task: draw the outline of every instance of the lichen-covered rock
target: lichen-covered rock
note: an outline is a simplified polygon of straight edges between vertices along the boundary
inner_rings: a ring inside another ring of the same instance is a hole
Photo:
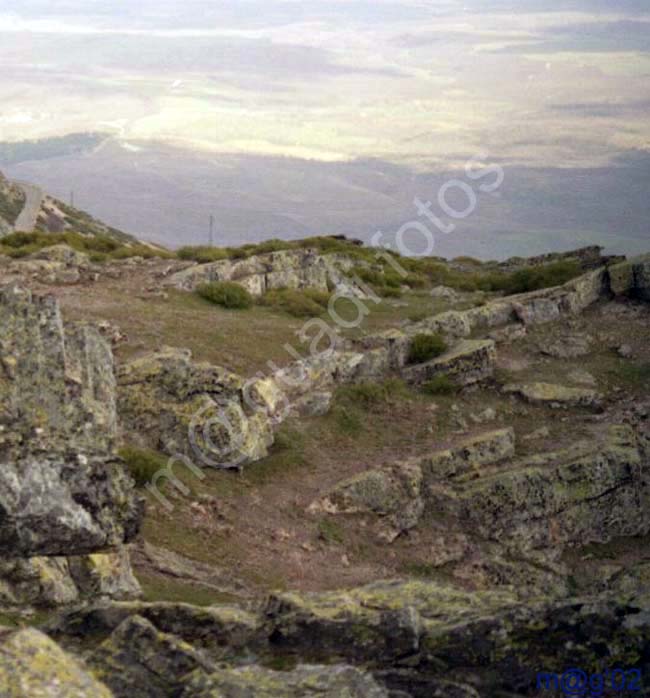
[[[190,678],[181,697],[186,698],[280,698],[371,698],[388,698],[388,693],[367,673],[359,669],[345,665],[334,665],[322,666],[302,665],[291,671],[274,671],[257,666],[252,666],[233,669],[220,669],[209,674],[197,670]]]
[[[186,642],[172,635],[160,631],[149,621],[137,615],[124,620],[115,630],[91,655],[88,662],[95,676],[106,684],[118,697],[133,698],[159,698],[175,696],[181,691],[189,673],[197,669],[209,672],[215,668],[212,662]]]
[[[42,249],[32,254],[29,258],[36,259],[60,262],[68,266],[80,266],[89,264],[89,256],[65,244],[57,244]]]
[[[53,297],[37,297],[15,285],[0,289],[0,398],[0,552],[11,557],[47,555],[84,554],[116,547],[134,536],[138,529],[142,513],[142,503],[134,496],[133,483],[113,451],[116,434],[115,388],[111,350],[95,329],[83,324],[64,329],[58,305]]]
[[[183,454],[193,459],[199,466],[238,465],[264,457],[273,441],[271,417],[276,405],[275,393],[262,381],[247,388],[243,378],[221,367],[192,361],[189,350],[166,348],[158,352],[148,354],[120,367],[118,377],[119,412],[126,440],[172,455]]]
[[[512,464],[508,470],[494,472],[467,482],[438,484],[428,492],[427,505],[438,511],[456,517],[467,529],[513,550],[566,547],[607,541],[620,536],[642,535],[650,529],[650,483],[647,473],[647,458],[632,428],[625,426],[611,426],[601,442],[579,443],[565,451],[545,454]]]
[[[374,666],[389,665],[403,658],[416,655],[420,649],[423,620],[441,624],[449,622],[467,624],[471,618],[477,620],[490,612],[514,603],[512,593],[498,591],[477,594],[429,582],[415,581],[379,582],[346,591],[314,593],[285,593],[272,595],[264,611],[272,628],[272,640],[275,651],[298,651],[314,658],[335,658],[358,662],[367,662]]]
[[[408,326],[406,329],[408,334],[412,336],[419,333],[436,333],[445,335],[454,338],[463,338],[468,337],[471,333],[471,325],[467,313],[456,311],[447,311]]]
[[[106,553],[96,553],[85,556],[68,556],[68,563],[71,575],[78,590],[81,599],[130,599],[139,597],[142,592],[131,566],[129,551],[128,547],[122,546],[116,552]]]
[[[7,698],[113,698],[111,692],[106,686],[95,679],[72,657],[66,653],[45,635],[34,629],[25,629],[0,636],[0,695]]]
[[[33,453],[16,462],[4,463],[0,469],[0,551],[6,556],[63,555],[72,551],[82,554],[114,548],[133,539],[138,531],[142,515],[142,503],[133,495],[133,482],[126,473],[122,461],[115,457],[89,455],[68,452],[58,455],[51,453]]]
[[[116,434],[115,383],[111,350],[95,328],[83,324],[64,327],[56,299],[51,296],[33,296],[31,292],[16,286],[9,286],[0,290],[0,361],[3,371],[0,381],[1,412],[4,444],[26,445],[35,435],[51,448],[71,447],[95,451],[112,447]]]
[[[371,514],[381,517],[380,536],[390,542],[396,538],[399,534],[416,526],[423,510],[424,503],[421,497],[422,471],[417,463],[405,462],[365,471],[336,485],[327,495],[311,505],[310,512],[322,511],[331,514]]]
[[[312,503],[309,508],[310,513],[325,513],[331,515],[366,514],[378,517],[375,528],[379,537],[391,543],[401,534],[417,526],[426,507],[428,498],[428,489],[433,483],[458,478],[466,478],[473,473],[478,475],[481,466],[488,465],[492,466],[514,456],[515,446],[515,437],[513,428],[506,428],[467,438],[449,449],[437,451],[422,459],[401,462],[367,470],[340,482],[326,494]]]
[[[556,405],[562,407],[581,407],[599,409],[602,403],[603,396],[595,390],[586,388],[580,388],[540,382],[525,384],[509,384],[503,387],[504,393],[514,395],[531,404],[548,405]]]
[[[9,607],[31,606],[38,607],[49,607],[63,605],[85,600],[102,598],[115,599],[137,598],[142,592],[132,570],[127,548],[122,546],[116,552],[64,557],[7,558],[0,561],[0,604]]]
[[[1,606],[36,605],[57,605],[71,603],[78,599],[78,590],[71,577],[69,567],[66,558],[55,558],[36,557],[32,558],[13,558],[0,560],[0,602]]]
[[[505,428],[466,438],[448,449],[437,451],[421,460],[421,465],[426,481],[445,480],[461,477],[473,472],[485,465],[495,465],[514,456],[515,452],[515,434],[513,428]]]
[[[616,295],[623,295],[628,296],[646,301],[650,301],[650,255],[644,255],[620,263],[609,268],[609,273],[611,288],[612,292]]]
[[[195,265],[169,276],[165,283],[183,290],[195,290],[200,284],[218,281],[232,281],[244,286],[253,296],[259,296],[270,290],[282,288],[300,289],[307,288],[326,292],[330,286],[337,287],[345,283],[345,287],[352,286],[350,292],[356,295],[364,295],[362,289],[358,288],[355,282],[341,278],[352,266],[351,260],[343,255],[333,254],[324,255],[315,249],[306,248],[293,250],[284,250],[252,256],[244,259],[224,260],[206,264]]]
[[[174,636],[191,644],[197,649],[201,649],[212,659],[221,660],[246,654],[264,647],[267,639],[262,620],[258,615],[235,606],[223,606],[201,607],[183,603],[161,602],[148,603],[137,602],[118,602],[93,605],[64,612],[44,627],[51,637],[90,641],[104,640],[127,619],[138,616],[152,624],[160,631]]]
[[[402,371],[403,376],[409,383],[421,384],[439,375],[445,375],[459,385],[465,386],[482,381],[492,375],[496,358],[495,343],[491,340],[463,340],[454,347],[444,354],[425,363],[406,367]]]

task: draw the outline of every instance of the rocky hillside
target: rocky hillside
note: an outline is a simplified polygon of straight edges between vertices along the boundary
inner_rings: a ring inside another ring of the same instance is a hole
[[[88,214],[64,203],[46,194],[35,186],[12,183],[0,171],[0,237],[16,231],[22,232],[59,233],[73,232],[87,237],[108,238],[124,244],[139,244],[136,238],[107,225]],[[34,209],[21,224],[20,216],[26,204]]]
[[[538,696],[547,694],[537,677],[577,667],[588,677],[619,667],[630,684],[650,671],[650,258],[603,258],[596,247],[559,256],[485,264],[470,260],[386,258],[349,241],[331,238],[237,250],[189,249],[176,255],[104,256],[62,240],[0,257],[0,353],[3,414],[0,429],[0,695],[257,698],[317,696],[372,698]]]
[[[23,191],[16,185],[7,180],[0,171],[0,235],[7,234],[13,230],[13,226],[22,210],[25,203],[25,196]]]

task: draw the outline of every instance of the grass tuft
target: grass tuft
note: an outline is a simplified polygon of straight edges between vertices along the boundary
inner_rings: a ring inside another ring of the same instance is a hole
[[[426,382],[422,386],[422,391],[427,394],[432,395],[449,395],[458,392],[458,386],[446,375],[439,375]]]
[[[157,452],[147,449],[143,449],[131,446],[125,446],[117,453],[125,462],[128,469],[138,488],[142,488],[151,481],[155,474],[160,470],[165,468],[167,463],[167,458],[163,455]]]
[[[411,343],[407,360],[410,364],[424,363],[443,354],[447,349],[447,344],[443,337],[438,334],[421,333],[414,336]]]

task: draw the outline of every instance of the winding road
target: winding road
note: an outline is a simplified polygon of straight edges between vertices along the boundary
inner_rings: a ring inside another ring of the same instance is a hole
[[[40,188],[30,184],[21,182],[13,182],[22,189],[26,197],[25,204],[14,225],[14,232],[30,232],[34,230],[43,200],[44,194]]]

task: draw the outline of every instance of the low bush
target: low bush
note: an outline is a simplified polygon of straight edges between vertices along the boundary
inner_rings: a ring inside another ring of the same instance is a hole
[[[158,471],[165,468],[167,464],[167,460],[165,456],[155,451],[128,446],[121,449],[118,454],[124,461],[138,488],[143,488],[146,484],[150,482]]]
[[[443,354],[447,349],[447,344],[443,337],[437,334],[430,334],[422,333],[416,335],[412,338],[407,361],[412,364],[424,363]]]
[[[253,304],[253,298],[249,292],[243,287],[233,282],[213,282],[200,285],[195,292],[203,298],[213,303],[228,309],[249,309]]]
[[[322,519],[318,524],[318,535],[320,539],[329,544],[341,544],[344,540],[343,530],[338,523],[329,519]]]
[[[348,436],[357,436],[363,429],[363,423],[360,413],[354,407],[341,405],[336,405],[332,412],[336,425],[340,432]]]
[[[448,395],[456,393],[458,391],[458,387],[447,375],[439,375],[426,382],[422,386],[422,391],[427,394],[432,395]]]
[[[339,403],[359,406],[365,409],[382,404],[391,404],[396,398],[408,396],[408,390],[404,382],[398,379],[389,379],[380,383],[372,382],[365,382],[354,385],[343,386],[338,389],[336,394],[336,398]]]
[[[286,289],[277,289],[269,291],[259,300],[260,304],[280,310],[298,318],[309,317],[317,317],[321,315],[327,307],[329,302],[330,297],[327,292],[319,291],[312,289],[305,289],[301,290],[284,288]]]

